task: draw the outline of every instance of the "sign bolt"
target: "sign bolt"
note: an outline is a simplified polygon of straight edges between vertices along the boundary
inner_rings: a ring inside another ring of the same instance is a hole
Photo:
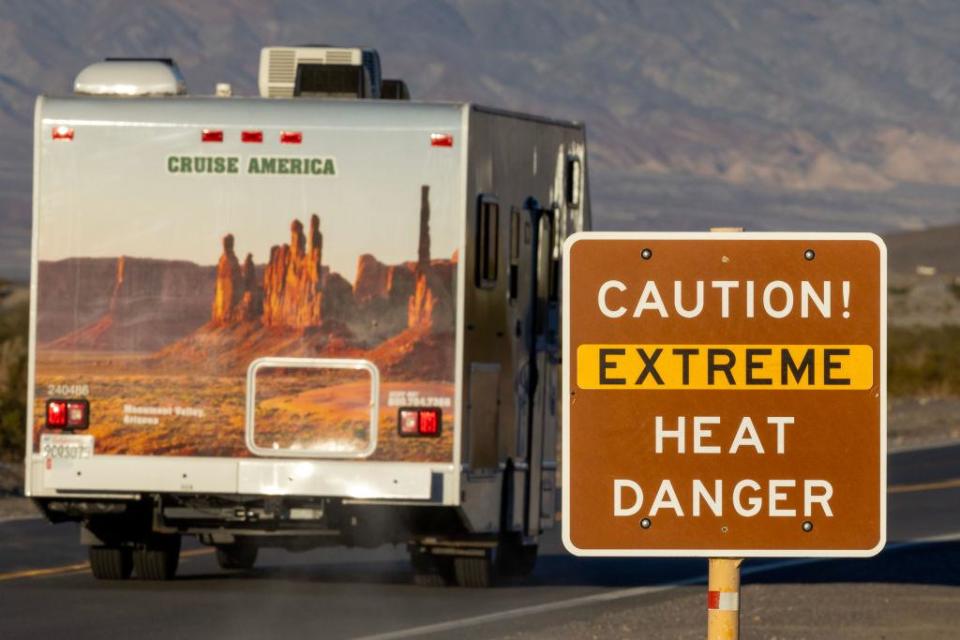
[[[652,525],[652,521],[648,518],[644,517],[640,522],[640,524],[641,528],[645,529],[649,529]]]
[[[808,532],[812,531],[813,527],[813,523],[810,521],[804,521],[802,524],[802,528],[804,532]]]
[[[649,260],[652,256],[652,250],[648,248],[644,248],[641,252],[641,257],[645,260]]]
[[[806,249],[803,255],[804,257],[807,261],[811,261],[815,259],[816,255],[815,251],[812,249]]]

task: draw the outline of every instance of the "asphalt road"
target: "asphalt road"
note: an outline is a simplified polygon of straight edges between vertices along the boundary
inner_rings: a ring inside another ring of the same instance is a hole
[[[320,550],[299,554],[266,550],[253,572],[221,572],[209,550],[195,544],[186,546],[178,579],[167,583],[94,581],[84,566],[86,555],[73,525],[51,525],[36,519],[0,523],[0,638],[70,637],[169,638],[189,637],[234,638],[292,637],[335,638],[387,637],[494,638],[612,606],[652,607],[690,591],[676,586],[701,581],[706,568],[705,560],[587,560],[570,557],[562,549],[557,530],[545,537],[542,556],[531,579],[487,590],[411,586],[405,549],[387,547],[372,551]],[[831,575],[859,575],[862,581],[905,581],[914,583],[960,585],[960,575],[953,564],[960,555],[960,445],[895,453],[889,460],[888,549],[875,559],[818,562],[765,560],[748,561],[744,566],[744,583],[812,583]]]

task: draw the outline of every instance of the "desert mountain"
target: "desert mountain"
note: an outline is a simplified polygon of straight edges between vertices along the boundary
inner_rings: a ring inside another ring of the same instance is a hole
[[[152,351],[188,334],[204,324],[209,317],[215,277],[213,269],[188,262],[125,257],[115,258],[74,258],[53,262],[42,262],[39,266],[39,291],[37,331],[38,342],[55,349],[90,349],[116,351]]]
[[[0,272],[25,278],[29,243],[30,131],[35,95],[69,93],[74,75],[87,63],[109,56],[171,56],[179,61],[193,93],[210,93],[216,81],[230,81],[238,94],[254,94],[258,49],[262,44],[320,42],[373,44],[381,51],[387,77],[406,78],[415,98],[465,100],[587,121],[595,223],[599,228],[702,229],[723,223],[755,229],[911,229],[956,222],[960,183],[960,58],[955,47],[960,15],[954,0],[905,3],[892,0],[850,0],[840,3],[817,0],[690,0],[683,2],[629,2],[625,0],[524,1],[398,0],[394,2],[254,3],[232,0],[215,3],[97,1],[73,4],[44,0],[9,0],[0,10],[0,145],[5,150],[0,162]]]

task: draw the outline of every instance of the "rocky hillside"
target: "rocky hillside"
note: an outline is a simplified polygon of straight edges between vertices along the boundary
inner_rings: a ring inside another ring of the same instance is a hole
[[[106,56],[171,56],[180,62],[193,93],[210,93],[216,81],[231,81],[238,93],[254,93],[258,46],[268,43],[336,42],[370,44],[380,48],[388,76],[406,78],[416,98],[469,100],[587,121],[589,128],[591,182],[597,225],[602,228],[701,229],[722,223],[757,229],[912,229],[957,221],[960,176],[960,55],[956,47],[960,10],[953,0],[907,3],[894,0],[690,0],[683,2],[630,2],[626,0],[507,1],[427,0],[256,3],[234,0],[208,4],[174,0],[145,3],[100,0],[67,5],[53,0],[6,0],[0,10],[0,147],[0,271],[25,278],[29,231],[30,125],[36,93],[68,93],[73,76],[86,64]]]
[[[890,327],[956,327],[960,325],[960,224],[916,232],[889,234],[885,238],[888,250],[888,319]]]
[[[39,264],[38,342],[59,349],[98,349],[116,351],[152,351],[195,330],[209,319],[214,282],[214,269],[187,262],[124,257],[114,258],[75,258]]]

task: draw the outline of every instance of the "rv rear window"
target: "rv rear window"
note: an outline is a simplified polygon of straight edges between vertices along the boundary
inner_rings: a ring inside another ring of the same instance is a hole
[[[495,199],[489,196],[481,196],[478,201],[478,208],[476,238],[476,266],[476,286],[483,288],[493,288],[496,283],[498,272],[499,235],[499,205]]]
[[[297,67],[297,75],[294,95],[298,96],[333,97],[365,97],[363,71],[363,67],[350,65],[300,64]]]

